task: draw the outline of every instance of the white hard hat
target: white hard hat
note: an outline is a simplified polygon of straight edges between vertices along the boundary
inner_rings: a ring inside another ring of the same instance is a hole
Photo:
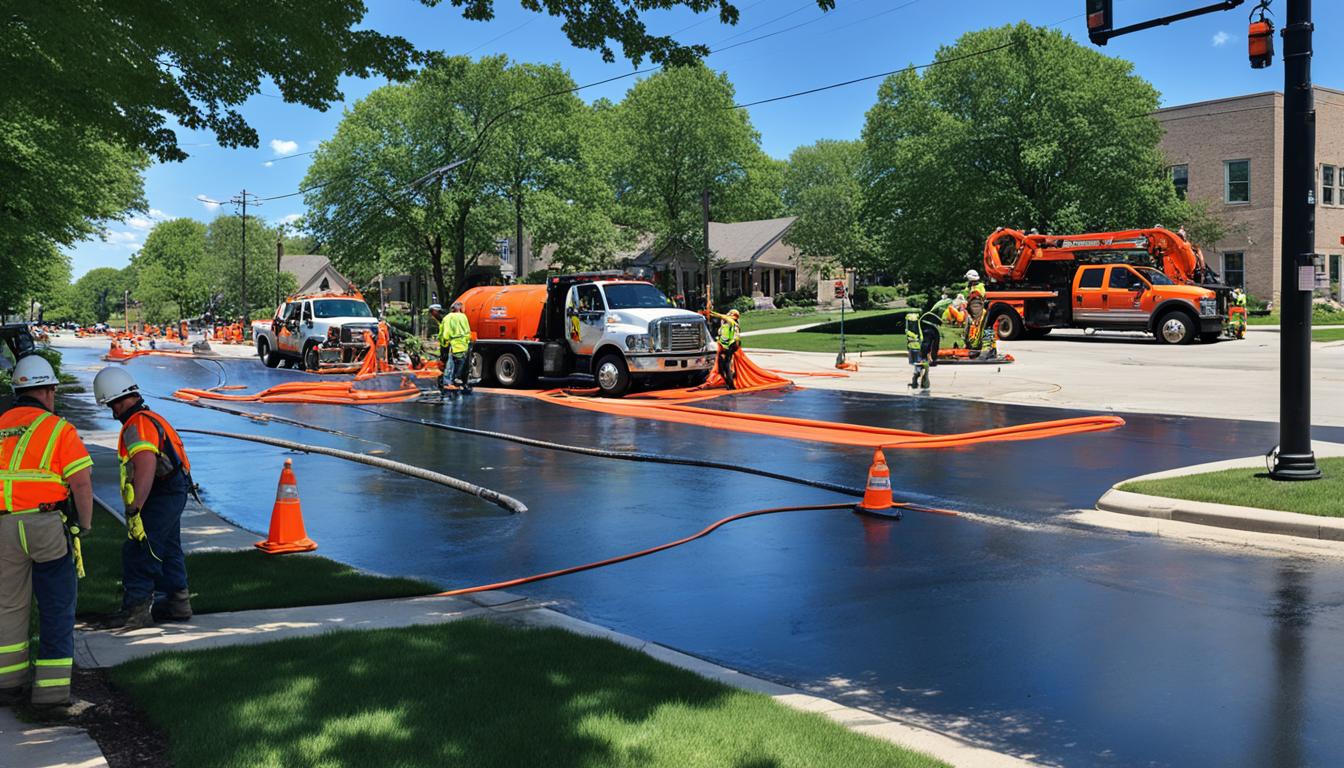
[[[13,387],[16,392],[25,389],[49,386],[54,386],[59,382],[50,363],[44,358],[37,354],[30,354],[18,360],[12,373]]]
[[[431,311],[442,311],[443,307],[438,303],[434,303],[427,308]]]
[[[121,366],[109,366],[98,372],[94,379],[93,384],[95,399],[99,405],[107,405],[125,396],[139,393],[138,386],[131,375]]]
[[[967,280],[978,281],[980,277],[977,271],[972,269],[965,272],[965,277]]]

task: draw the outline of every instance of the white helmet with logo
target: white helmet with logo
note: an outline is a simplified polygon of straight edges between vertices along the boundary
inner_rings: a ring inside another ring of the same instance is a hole
[[[95,399],[99,405],[107,405],[125,396],[139,393],[138,386],[131,375],[121,366],[109,366],[98,372],[94,379],[93,384]]]
[[[965,279],[972,281],[978,281],[980,277],[977,271],[972,269],[965,272]]]
[[[27,389],[50,386],[55,386],[59,381],[50,363],[44,358],[37,354],[30,354],[19,359],[12,373],[13,387],[16,392]]]

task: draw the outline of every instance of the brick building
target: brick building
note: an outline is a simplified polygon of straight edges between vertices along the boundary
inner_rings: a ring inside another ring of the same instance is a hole
[[[1165,130],[1162,145],[1177,191],[1193,200],[1210,201],[1213,212],[1221,214],[1232,224],[1227,237],[1205,253],[1208,260],[1230,285],[1242,285],[1253,297],[1277,300],[1280,288],[1283,149],[1283,94],[1276,91],[1164,108],[1155,115]],[[1316,233],[1315,252],[1325,254],[1333,290],[1337,296],[1344,250],[1339,238],[1344,235],[1344,91],[1318,87],[1314,90],[1317,116]],[[1162,223],[1173,228],[1180,222]]]

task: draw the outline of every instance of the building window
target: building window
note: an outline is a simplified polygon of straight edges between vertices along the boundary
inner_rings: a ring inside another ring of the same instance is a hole
[[[1178,198],[1185,200],[1188,187],[1188,165],[1183,164],[1170,166],[1170,176]]]
[[[1323,205],[1335,205],[1336,198],[1335,195],[1336,167],[1331,165],[1322,165],[1320,177],[1321,179],[1321,194],[1320,198]]]
[[[1244,271],[1244,252],[1228,252],[1223,254],[1223,277],[1226,284],[1231,287],[1240,288],[1245,288]]]
[[[1249,160],[1225,161],[1225,203],[1245,203],[1250,201]]]

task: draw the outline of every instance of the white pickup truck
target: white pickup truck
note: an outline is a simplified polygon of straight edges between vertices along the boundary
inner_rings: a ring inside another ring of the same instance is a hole
[[[368,351],[364,336],[366,331],[377,337],[378,321],[361,296],[341,294],[291,295],[277,309],[275,317],[269,321],[254,321],[253,326],[257,355],[267,367],[275,367],[283,363],[314,371],[327,367],[338,367],[358,364]]]

